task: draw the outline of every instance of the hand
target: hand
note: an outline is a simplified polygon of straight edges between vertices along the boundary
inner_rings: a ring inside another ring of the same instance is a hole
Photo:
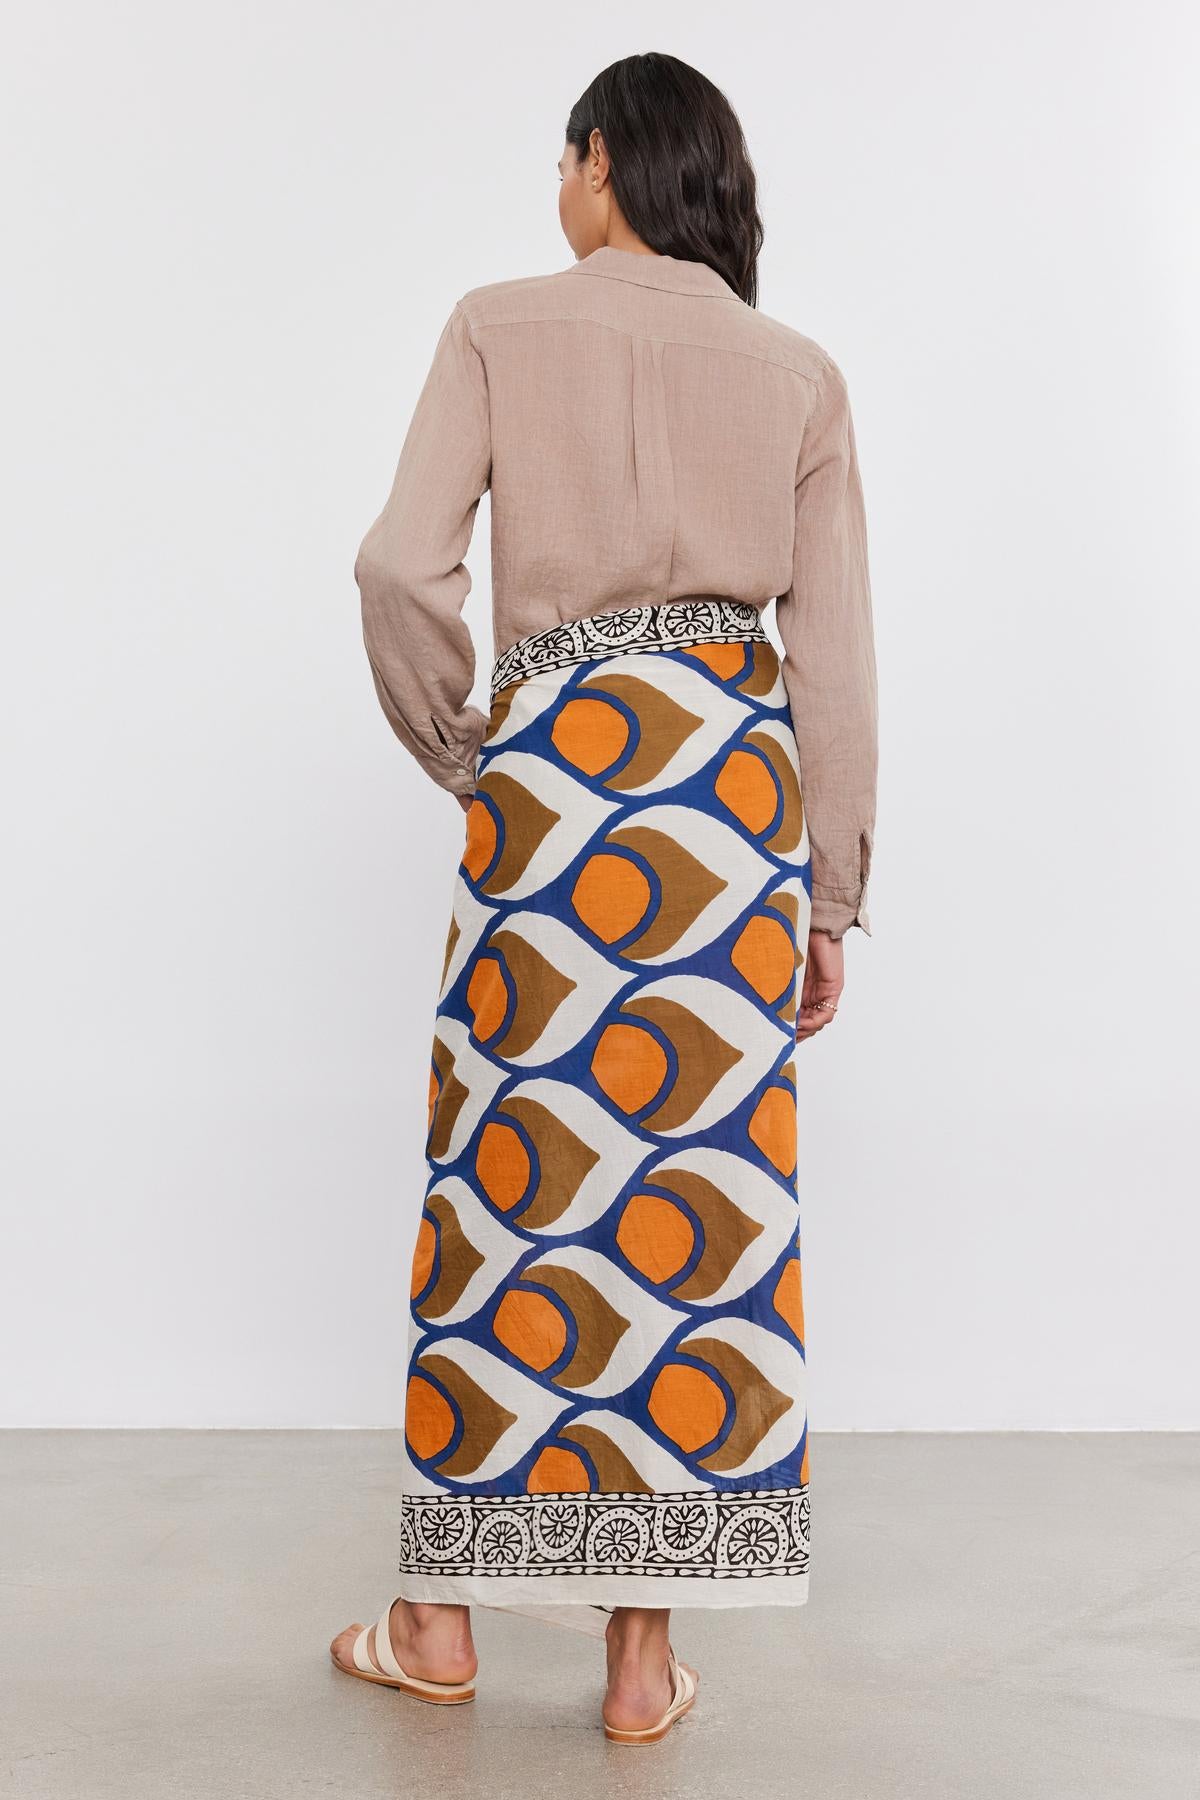
[[[833,939],[824,931],[810,931],[796,1036],[797,1043],[806,1041],[828,1025],[835,1017],[844,985],[844,953],[842,941]]]

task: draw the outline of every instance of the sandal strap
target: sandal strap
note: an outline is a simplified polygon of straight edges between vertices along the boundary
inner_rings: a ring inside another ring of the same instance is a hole
[[[673,1710],[691,1698],[695,1690],[694,1678],[678,1662],[673,1650],[669,1645],[669,1665],[672,1682],[672,1695],[669,1710]]]
[[[387,1608],[374,1628],[375,1636],[374,1640],[376,1657],[383,1672],[395,1679],[404,1680],[408,1679],[407,1673],[400,1665],[393,1651],[390,1634],[390,1620],[394,1601]]]
[[[374,1673],[375,1669],[370,1656],[368,1646],[368,1641],[373,1628],[369,1626],[363,1628],[356,1637],[353,1649],[353,1659],[356,1669],[365,1673]]]

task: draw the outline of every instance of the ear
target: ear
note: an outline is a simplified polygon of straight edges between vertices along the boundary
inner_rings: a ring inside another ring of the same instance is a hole
[[[608,153],[601,133],[598,128],[593,128],[589,138],[588,177],[589,183],[595,183],[597,190],[602,189],[609,178],[610,164]]]

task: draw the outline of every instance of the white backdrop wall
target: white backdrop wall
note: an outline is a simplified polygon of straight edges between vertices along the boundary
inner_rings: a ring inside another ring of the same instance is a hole
[[[5,512],[6,956],[4,1422],[25,1425],[378,1425],[400,1419],[409,1252],[421,1198],[429,1037],[463,814],[407,761],[378,712],[360,639],[352,556],[380,504],[442,320],[467,287],[565,266],[554,171],[568,106],[598,68],[633,49],[671,49],[717,78],[741,112],[764,188],[763,306],[829,347],[851,382],[870,512],[883,704],[883,764],[872,938],[850,941],[848,995],[838,1027],[801,1052],[802,1194],[814,1425],[820,1428],[1200,1427],[1194,1278],[1200,1239],[1192,1100],[1199,930],[1192,719],[1197,651],[1197,249],[1194,227],[1196,17],[1176,1],[1023,0],[1000,10],[948,0],[829,7],[511,6],[414,10],[380,1],[58,4],[23,8],[6,57]],[[480,510],[470,611],[483,690],[491,653],[485,509]]]

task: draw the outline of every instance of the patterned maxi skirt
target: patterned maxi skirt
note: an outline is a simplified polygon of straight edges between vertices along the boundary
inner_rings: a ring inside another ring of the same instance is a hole
[[[543,1608],[798,1603],[807,1598],[809,1525],[807,1431],[796,1150],[795,1027],[811,882],[795,739],[777,655],[754,606],[711,599],[626,608],[525,637],[498,659],[450,925],[432,1051],[427,1190],[413,1265],[399,1591],[411,1600],[479,1603],[537,1613]]]

